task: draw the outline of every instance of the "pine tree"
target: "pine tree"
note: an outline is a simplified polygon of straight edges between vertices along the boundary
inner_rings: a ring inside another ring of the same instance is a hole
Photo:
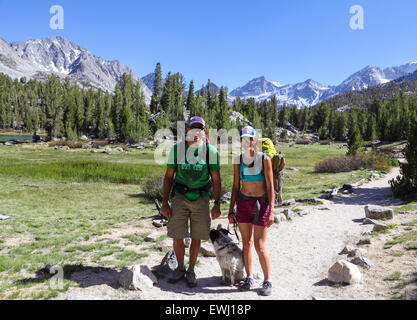
[[[408,137],[408,142],[407,149],[405,154],[407,163],[401,165],[401,176],[398,177],[390,182],[394,195],[398,197],[406,197],[410,196],[415,199],[417,199],[417,113],[413,118]]]
[[[197,116],[196,108],[196,104],[194,92],[194,83],[195,82],[191,81],[189,87],[188,96],[187,94],[186,108],[190,113],[190,117]]]
[[[150,109],[152,114],[157,114],[160,110],[161,95],[162,89],[162,76],[161,65],[158,61],[155,71],[154,85],[153,94],[151,100]]]
[[[227,101],[227,94],[223,86],[220,88],[219,101],[217,111],[217,117],[216,115],[217,121],[217,128],[218,130],[222,129],[226,129],[227,131],[230,127],[229,114],[229,109],[230,107]]]
[[[359,129],[357,125],[356,124],[353,128],[349,137],[348,146],[348,151],[347,155],[352,156],[356,156],[359,151],[363,146],[363,140]]]

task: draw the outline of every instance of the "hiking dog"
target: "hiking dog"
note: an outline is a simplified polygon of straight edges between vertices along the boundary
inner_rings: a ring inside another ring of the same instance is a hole
[[[210,238],[213,244],[216,253],[216,257],[219,263],[222,273],[222,284],[226,284],[228,280],[233,285],[240,283],[244,278],[243,270],[244,266],[242,251],[233,241],[228,235],[228,230],[223,229],[220,224],[215,231],[214,228],[210,233]]]

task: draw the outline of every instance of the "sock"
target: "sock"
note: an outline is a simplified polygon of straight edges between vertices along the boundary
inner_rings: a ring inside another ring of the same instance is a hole
[[[191,264],[190,262],[189,266],[188,271],[193,272],[194,272],[194,270],[195,264]]]
[[[184,261],[178,261],[178,265],[177,269],[183,271],[181,270],[185,270]]]
[[[248,279],[250,279],[254,280],[253,276],[247,276]]]

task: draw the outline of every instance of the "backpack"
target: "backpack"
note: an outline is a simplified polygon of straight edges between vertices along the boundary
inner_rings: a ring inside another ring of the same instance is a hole
[[[273,170],[274,175],[274,179],[275,179],[275,175],[278,174],[284,170],[285,166],[285,157],[283,153],[281,152],[277,152],[275,146],[271,140],[272,139],[266,138],[261,138],[263,139],[259,139],[259,143],[263,144],[262,145],[262,152],[266,154],[271,159]]]

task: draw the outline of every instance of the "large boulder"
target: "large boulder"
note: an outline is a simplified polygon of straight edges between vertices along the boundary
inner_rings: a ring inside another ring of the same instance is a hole
[[[124,288],[129,290],[144,291],[151,289],[156,283],[157,286],[158,282],[156,277],[148,267],[143,265],[134,265],[136,266],[125,267],[121,270],[119,281],[119,285]]]
[[[369,205],[365,207],[365,209],[366,217],[370,219],[376,220],[387,219],[393,219],[394,215],[394,212],[392,208],[386,207],[377,206],[371,205]]]
[[[357,266],[347,261],[343,260],[339,260],[329,269],[328,274],[328,280],[334,283],[342,283],[353,284],[360,283],[362,279],[362,274]]]

